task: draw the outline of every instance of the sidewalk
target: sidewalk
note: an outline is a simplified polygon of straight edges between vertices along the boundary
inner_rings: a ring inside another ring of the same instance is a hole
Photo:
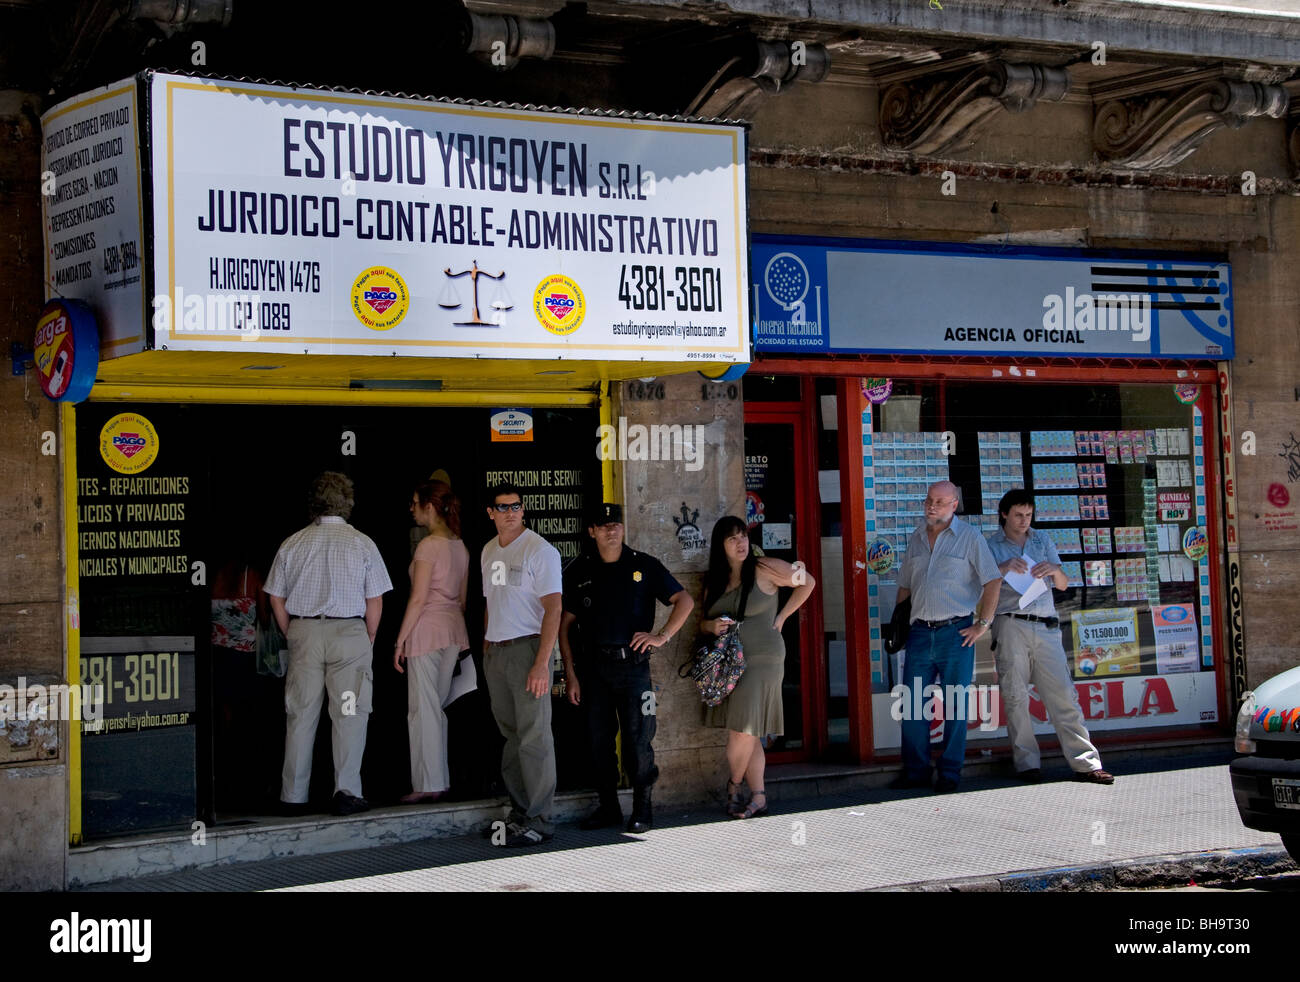
[[[1279,869],[1280,837],[1242,827],[1233,800],[1226,767],[1232,753],[1198,753],[1194,756],[1127,761],[1113,768],[1117,782],[1111,787],[1074,783],[1063,763],[1048,764],[1043,784],[1029,786],[1004,778],[971,777],[952,795],[868,789],[814,799],[774,801],[771,816],[744,822],[727,819],[718,808],[657,811],[657,829],[641,837],[610,830],[590,833],[562,824],[552,842],[531,850],[507,851],[473,835],[120,880],[88,888],[93,891],[325,890],[330,891],[831,891],[887,889],[1059,889],[1067,885],[1118,885],[1135,861],[1159,856],[1158,865],[1189,861],[1187,854],[1232,850],[1219,857],[1198,857],[1196,862],[1222,866],[1240,861]]]

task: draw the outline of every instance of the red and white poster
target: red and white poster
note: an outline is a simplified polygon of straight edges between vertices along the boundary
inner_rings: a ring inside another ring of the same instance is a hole
[[[1158,492],[1156,496],[1156,502],[1160,520],[1164,522],[1183,522],[1191,520],[1191,492]]]

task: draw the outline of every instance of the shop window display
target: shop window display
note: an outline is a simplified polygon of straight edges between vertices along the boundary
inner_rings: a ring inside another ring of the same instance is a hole
[[[897,575],[910,534],[923,519],[922,504],[928,484],[950,478],[960,489],[959,517],[987,536],[998,529],[998,501],[1007,490],[1020,486],[1035,494],[1035,527],[1048,533],[1056,547],[1070,586],[1053,594],[1064,646],[1088,725],[1095,730],[1208,723],[1218,719],[1210,588],[1213,579],[1205,546],[1207,475],[1204,452],[1210,423],[1184,392],[1169,385],[1074,385],[895,381],[894,396],[919,397],[920,413],[913,431],[884,428],[891,420],[888,405],[868,408],[863,421],[868,550],[896,556],[891,568],[876,562],[869,576],[874,725],[877,749],[898,746],[898,723],[890,716],[890,689],[898,682],[903,655],[885,655],[878,629],[892,614]],[[978,645],[975,684],[995,685],[997,680],[988,640]],[[1036,701],[1032,710],[1044,733],[1051,732]],[[1005,735],[985,722],[985,729],[970,739]]]

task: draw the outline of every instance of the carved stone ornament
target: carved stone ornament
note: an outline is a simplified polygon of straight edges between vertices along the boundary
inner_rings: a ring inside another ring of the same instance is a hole
[[[1096,110],[1093,129],[1094,147],[1103,160],[1132,169],[1153,170],[1173,166],[1188,157],[1213,133],[1226,127],[1239,128],[1251,118],[1261,116],[1280,118],[1287,112],[1288,95],[1281,85],[1217,79],[1198,83],[1182,91],[1164,91],[1147,95],[1108,101]]]
[[[726,60],[707,82],[685,109],[685,114],[714,118],[753,119],[768,98],[780,93],[796,80],[815,83],[826,79],[830,69],[830,56],[823,44],[805,44],[797,48],[788,42],[760,40],[752,37],[744,40],[739,51]]]
[[[715,90],[694,110],[694,114],[710,118],[741,119],[753,119],[769,96],[777,94],[779,90],[778,82],[763,78],[734,78],[725,82]]]
[[[880,105],[880,127],[883,141],[888,147],[925,154],[940,153],[971,137],[999,111],[1025,112],[1039,101],[1061,101],[1069,89],[1069,75],[1067,69],[993,61],[959,72],[890,85],[883,92]]]

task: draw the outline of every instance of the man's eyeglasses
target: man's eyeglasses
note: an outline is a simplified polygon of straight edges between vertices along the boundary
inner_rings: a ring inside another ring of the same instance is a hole
[[[521,510],[523,506],[521,501],[511,503],[495,503],[492,507],[499,513],[516,512]]]

